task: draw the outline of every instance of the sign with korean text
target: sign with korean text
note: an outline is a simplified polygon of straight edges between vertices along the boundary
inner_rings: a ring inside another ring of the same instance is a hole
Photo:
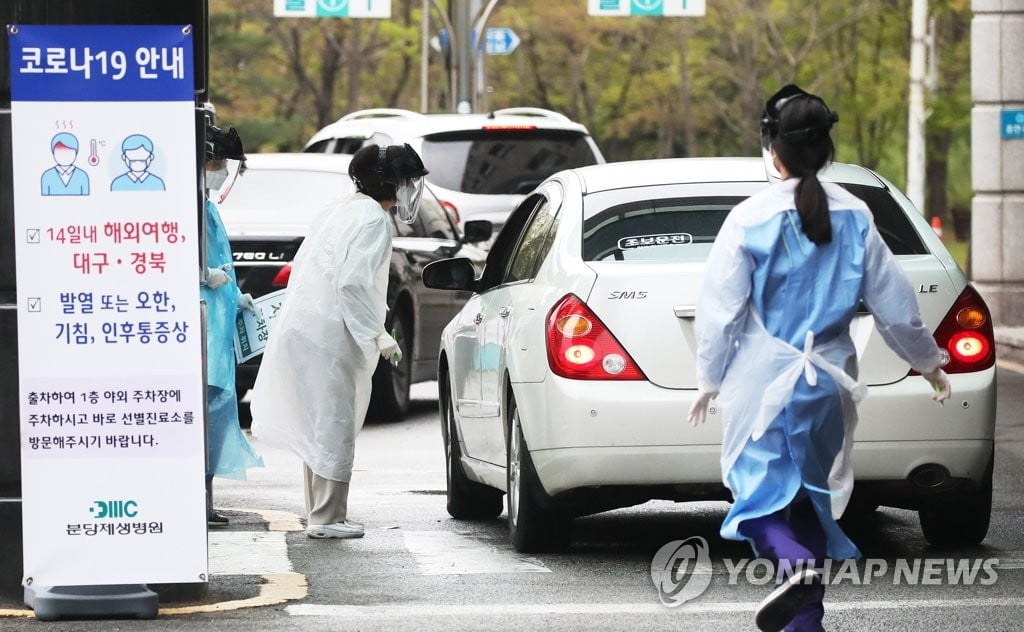
[[[274,17],[326,17],[349,18],[391,18],[391,0],[274,0]]]
[[[25,583],[33,587],[205,581],[207,575],[202,356],[202,336],[199,305],[199,236],[192,34],[189,26],[9,26],[15,233],[17,273],[19,377]]]
[[[588,0],[588,14],[595,16],[668,16],[704,16],[706,12],[706,0]]]
[[[1001,137],[1004,139],[1024,139],[1024,110],[1016,109],[1005,109],[1001,111],[1001,119],[1000,123],[1001,131]]]
[[[264,295],[254,301],[256,308],[256,313],[245,310],[240,310],[236,318],[236,328],[234,341],[236,360],[240,364],[258,355],[262,354],[265,349],[273,322],[277,317],[285,300],[286,288]]]

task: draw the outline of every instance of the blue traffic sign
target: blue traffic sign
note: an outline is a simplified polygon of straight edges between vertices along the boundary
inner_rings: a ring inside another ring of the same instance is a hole
[[[507,55],[513,52],[518,46],[521,40],[512,29],[505,27],[496,27],[486,29],[485,50],[488,55]]]
[[[1018,110],[1004,109],[1001,113],[1001,119],[1000,123],[1001,131],[1001,135],[1003,139],[1024,139],[1024,110]]]

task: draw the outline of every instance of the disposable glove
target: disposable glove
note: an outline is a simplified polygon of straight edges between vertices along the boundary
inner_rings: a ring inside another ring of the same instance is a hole
[[[935,392],[930,397],[941,404],[951,396],[951,387],[947,375],[940,367],[931,372],[921,374],[931,385]]]
[[[237,302],[238,309],[243,310],[247,310],[257,315],[257,310],[252,296],[248,293],[244,293],[238,295]]]
[[[214,289],[218,288],[228,283],[232,280],[229,274],[221,268],[207,268],[207,277],[206,284],[209,288]]]
[[[696,427],[704,423],[706,419],[709,402],[719,394],[716,392],[706,392],[702,390],[698,390],[698,396],[690,408],[688,419],[691,426]]]
[[[396,365],[402,360],[402,353],[398,342],[390,335],[386,332],[382,332],[374,339],[380,355],[386,359],[394,365]]]

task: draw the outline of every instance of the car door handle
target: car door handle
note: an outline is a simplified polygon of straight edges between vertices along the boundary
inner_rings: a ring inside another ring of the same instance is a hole
[[[673,308],[676,317],[682,319],[694,319],[696,314],[696,306],[692,305],[677,305]]]
[[[510,315],[512,310],[509,306],[504,306],[506,307],[502,307],[499,311],[499,316],[503,318],[507,318]]]
[[[476,314],[473,320],[474,323],[478,325],[483,321],[483,314],[481,313],[477,313],[479,314]]]

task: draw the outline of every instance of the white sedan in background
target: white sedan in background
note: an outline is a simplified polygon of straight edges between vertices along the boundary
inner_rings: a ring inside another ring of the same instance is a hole
[[[707,254],[727,213],[739,202],[768,185],[763,162],[755,157],[622,162],[563,171],[548,178],[514,211],[491,249],[483,275],[475,279],[472,264],[463,258],[435,262],[424,270],[424,283],[435,288],[474,291],[473,296],[443,331],[438,376],[448,475],[448,512],[457,519],[492,518],[500,515],[506,492],[511,542],[520,551],[554,550],[569,545],[573,517],[653,500],[731,499],[720,478],[721,416],[712,408],[708,423],[695,429],[686,424],[686,413],[696,394],[694,308]],[[872,510],[880,504],[917,509],[926,538],[935,545],[979,543],[987,533],[991,506],[995,395],[994,341],[988,308],[921,215],[893,185],[868,169],[835,163],[821,177],[842,185],[869,204],[880,232],[915,287],[925,323],[953,359],[947,367],[955,399],[940,408],[929,399],[929,384],[886,347],[866,310],[859,313],[850,328],[860,356],[860,379],[870,386],[870,396],[862,403],[853,456],[856,485],[850,511]]]

